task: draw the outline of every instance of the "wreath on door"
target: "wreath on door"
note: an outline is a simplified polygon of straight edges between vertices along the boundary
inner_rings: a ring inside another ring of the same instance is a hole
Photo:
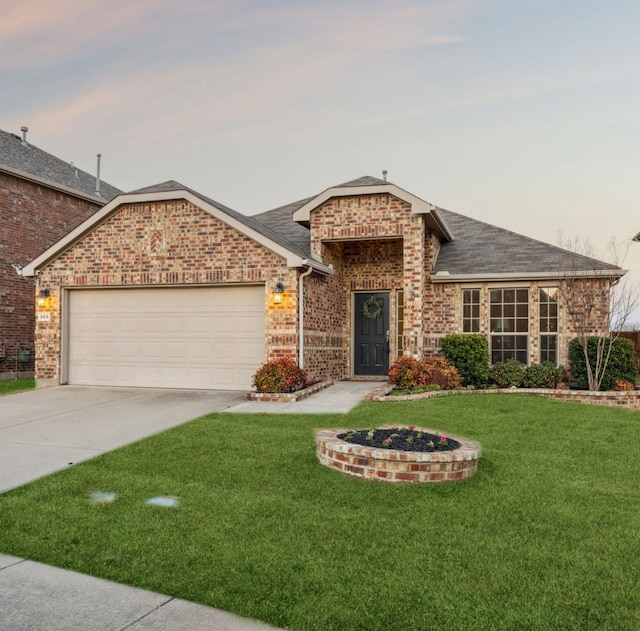
[[[377,301],[373,295],[363,303],[361,311],[364,316],[369,319],[374,320],[378,318],[382,311],[382,303]]]

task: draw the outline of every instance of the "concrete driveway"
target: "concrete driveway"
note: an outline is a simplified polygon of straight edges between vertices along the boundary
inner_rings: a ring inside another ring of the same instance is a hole
[[[214,411],[220,411],[243,402],[243,392],[66,386],[59,386],[0,397],[0,493],[46,475]]]

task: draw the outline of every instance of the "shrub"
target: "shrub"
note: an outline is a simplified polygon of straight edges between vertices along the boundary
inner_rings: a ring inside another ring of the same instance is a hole
[[[441,341],[441,349],[444,356],[451,365],[455,366],[462,379],[462,384],[466,386],[485,387],[489,378],[489,349],[486,336],[479,334],[454,334],[445,336]]]
[[[297,391],[303,389],[307,384],[308,379],[305,371],[299,368],[297,364],[291,359],[285,358],[270,361],[262,365],[254,375],[252,381],[252,385],[261,393],[288,393]]]
[[[403,356],[395,360],[388,373],[389,378],[392,383],[400,389],[412,389],[420,385],[420,362],[416,359],[410,356]]]
[[[612,388],[616,391],[632,391],[635,389],[634,384],[626,380],[618,380],[615,384],[614,388]]]
[[[493,365],[490,370],[490,378],[493,383],[502,388],[511,387],[520,387],[524,382],[527,370],[526,365],[516,360],[512,359],[504,363],[500,362]]]
[[[421,363],[425,374],[425,384],[435,384],[444,389],[449,389],[461,386],[461,378],[456,368],[449,363],[444,356],[435,356],[423,359]]]
[[[453,388],[460,386],[460,377],[457,370],[447,362],[443,356],[429,357],[419,360],[409,356],[404,356],[397,359],[391,367],[388,374],[391,382],[399,389],[412,390],[420,386],[434,384],[442,388]]]
[[[522,386],[526,388],[556,388],[558,384],[566,379],[566,373],[564,367],[557,367],[551,362],[544,362],[541,364],[533,364],[527,367]]]
[[[634,358],[634,346],[632,341],[624,338],[600,338],[592,336],[587,339],[587,348],[590,365],[594,371],[597,358],[598,339],[604,339],[606,345],[611,344],[611,350],[600,386],[600,390],[609,390],[613,389],[617,381],[622,380],[634,383],[637,374],[637,370]],[[575,338],[569,343],[569,355],[572,377],[581,388],[589,388],[589,383],[583,349],[579,339]]]

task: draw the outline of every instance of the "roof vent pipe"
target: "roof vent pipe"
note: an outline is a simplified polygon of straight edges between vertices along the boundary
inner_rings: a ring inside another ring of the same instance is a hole
[[[25,146],[29,146],[27,141],[27,137],[28,127],[26,126],[21,126],[22,138],[22,145]]]
[[[386,169],[382,171],[383,179],[386,183],[387,180],[387,176],[388,172]]]
[[[97,169],[95,193],[96,196],[101,197],[100,188],[100,171],[101,155],[99,152],[97,155]]]

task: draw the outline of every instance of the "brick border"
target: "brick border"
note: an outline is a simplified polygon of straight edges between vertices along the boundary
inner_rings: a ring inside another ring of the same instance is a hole
[[[267,402],[275,402],[288,403],[297,401],[308,397],[332,385],[335,382],[332,380],[322,381],[311,386],[295,392],[289,393],[267,393],[249,392],[245,394],[245,398],[249,400]]]
[[[417,452],[410,452],[398,450],[374,448],[353,444],[336,437],[349,429],[325,429],[316,431],[316,453],[321,464],[349,475],[366,479],[397,483],[402,482],[422,483],[427,482],[450,482],[457,481],[470,477],[476,472],[480,455],[480,444],[462,437],[447,435],[461,443],[461,447],[453,451]],[[414,428],[418,430],[438,435],[443,432],[424,428]],[[408,426],[392,426],[404,429]]]
[[[437,397],[455,395],[519,394],[540,396],[551,399],[615,407],[622,407],[634,410],[640,410],[640,391],[588,391],[557,389],[513,388],[501,389],[458,389],[434,391],[411,395],[387,396],[393,388],[392,384],[386,383],[377,388],[366,396],[366,400],[391,402],[433,398]]]

